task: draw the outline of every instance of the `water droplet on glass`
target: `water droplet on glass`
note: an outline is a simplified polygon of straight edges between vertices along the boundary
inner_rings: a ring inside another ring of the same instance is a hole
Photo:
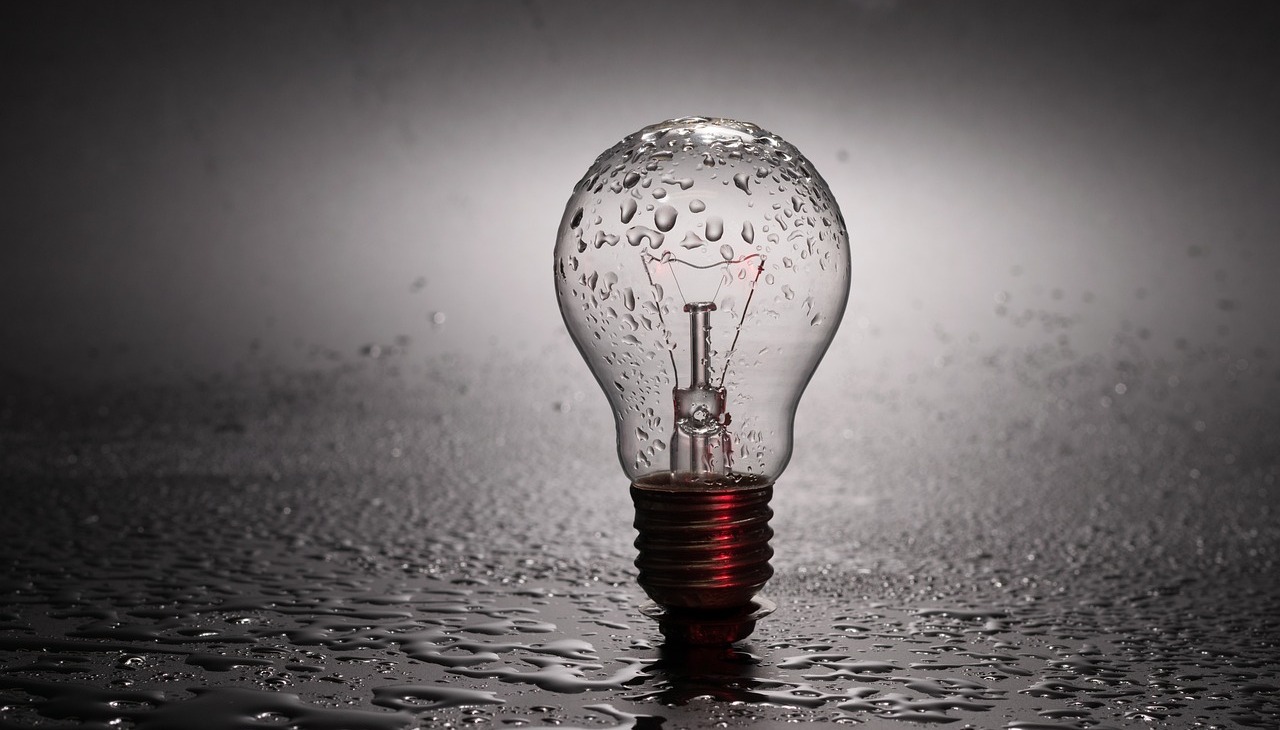
[[[660,181],[666,184],[674,184],[679,186],[682,190],[686,190],[693,186],[694,182],[693,178],[674,178],[670,176],[664,176]]]
[[[661,205],[654,213],[655,224],[660,231],[665,232],[669,231],[674,227],[677,216],[677,212],[675,208],[669,205]]]
[[[733,176],[734,184],[743,191],[750,194],[749,187],[750,177],[745,173],[738,173]]]
[[[624,177],[623,186],[626,188],[633,188],[641,178],[640,174],[634,171],[629,173]]]
[[[713,242],[720,239],[723,234],[723,220],[718,217],[712,217],[707,220],[705,233],[708,240]]]
[[[721,256],[727,261],[733,259],[734,255],[734,250],[729,244],[725,244],[721,246],[720,251]]]
[[[689,202],[688,208],[691,212],[696,213],[702,212],[707,208],[704,202],[698,199],[694,199]]]
[[[633,246],[637,246],[646,241],[651,249],[656,249],[660,247],[664,239],[664,234],[644,226],[634,226],[628,230],[626,234],[629,244]]]
[[[753,224],[749,221],[744,221],[741,232],[742,239],[748,244],[753,244],[755,234]]]
[[[628,197],[621,204],[621,222],[625,224],[630,222],[637,211],[638,206],[635,199]]]
[[[681,246],[686,249],[693,249],[701,247],[705,245],[705,241],[694,232],[690,231],[681,242]]]

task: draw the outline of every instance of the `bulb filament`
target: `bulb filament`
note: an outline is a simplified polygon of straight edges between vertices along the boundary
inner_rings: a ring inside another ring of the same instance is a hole
[[[675,361],[675,342],[668,342],[674,376],[673,401],[676,423],[671,442],[671,469],[676,480],[700,482],[730,475],[732,467],[732,443],[728,428],[732,419],[726,411],[726,393],[724,381],[765,260],[758,254],[701,266],[677,259],[668,252],[658,258],[646,253],[642,254],[650,283],[654,290],[660,322],[671,337],[663,312],[670,308],[663,303],[664,289],[655,278],[668,279],[684,303],[683,309],[689,316],[689,362],[688,387],[680,387],[679,369]],[[748,287],[718,382],[713,385],[712,313],[717,311],[716,299],[726,284],[738,279]],[[688,301],[676,271],[676,264],[684,265],[687,278],[702,278],[695,290],[712,291],[711,298]],[[714,290],[706,277],[697,274],[712,274],[715,278]]]

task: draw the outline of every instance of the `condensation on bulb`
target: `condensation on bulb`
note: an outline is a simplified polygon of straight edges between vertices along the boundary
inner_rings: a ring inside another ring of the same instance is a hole
[[[598,158],[574,189],[561,222],[555,253],[556,288],[566,325],[614,409],[619,458],[632,481],[706,481],[773,482],[785,467],[793,451],[792,424],[798,400],[840,322],[849,293],[849,251],[843,219],[828,186],[794,146],[755,125],[724,119],[682,118],[647,127],[625,138]]]

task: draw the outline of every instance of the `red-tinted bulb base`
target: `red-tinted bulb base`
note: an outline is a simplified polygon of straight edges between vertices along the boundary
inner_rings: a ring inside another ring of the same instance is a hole
[[[636,511],[638,583],[656,605],[643,612],[659,621],[660,628],[668,640],[694,644],[722,644],[740,640],[751,633],[757,619],[773,611],[773,603],[753,598],[772,575],[769,519],[772,482],[740,475],[717,480],[689,482],[673,480],[668,474],[637,480],[630,489]]]

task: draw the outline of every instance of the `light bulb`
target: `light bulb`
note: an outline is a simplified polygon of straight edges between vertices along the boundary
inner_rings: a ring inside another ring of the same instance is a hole
[[[834,335],[848,299],[850,259],[844,220],[825,181],[790,143],[754,125],[731,120],[690,117],[661,122],[630,135],[598,157],[570,196],[558,233],[553,269],[559,305],[568,330],[609,401],[616,424],[617,450],[636,508],[638,582],[653,601],[646,609],[670,639],[696,643],[730,642],[745,637],[773,604],[755,596],[772,574],[769,517],[773,486],[793,454],[793,420],[800,396]]]

